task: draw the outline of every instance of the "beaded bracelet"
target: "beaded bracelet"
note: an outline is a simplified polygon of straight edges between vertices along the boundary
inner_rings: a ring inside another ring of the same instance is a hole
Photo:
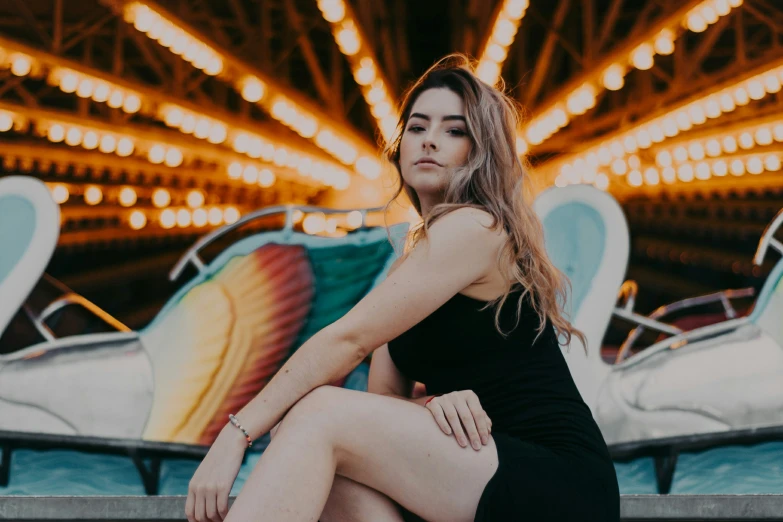
[[[248,433],[241,425],[238,420],[233,414],[229,414],[228,416],[231,423],[240,430],[244,434],[248,444],[248,448],[252,447],[252,440]]]

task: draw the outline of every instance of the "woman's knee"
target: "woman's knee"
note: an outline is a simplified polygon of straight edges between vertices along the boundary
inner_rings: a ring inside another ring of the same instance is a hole
[[[338,394],[340,389],[332,386],[321,386],[312,390],[291,407],[281,421],[276,427],[276,431],[282,430],[282,425],[288,426],[307,426],[312,427],[317,424],[322,425],[328,424],[334,420],[333,410],[339,399]]]

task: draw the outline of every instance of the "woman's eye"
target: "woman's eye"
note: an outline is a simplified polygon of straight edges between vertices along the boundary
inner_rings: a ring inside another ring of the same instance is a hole
[[[417,125],[411,125],[408,130],[413,132],[417,132],[422,131],[425,129],[421,126]]]
[[[466,134],[466,132],[461,129],[454,128],[456,129],[450,129],[450,133],[455,136],[465,136]]]

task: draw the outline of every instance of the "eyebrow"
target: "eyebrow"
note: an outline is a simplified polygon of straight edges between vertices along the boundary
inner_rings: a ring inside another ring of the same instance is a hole
[[[448,115],[443,117],[443,121],[457,120],[466,123],[466,118],[461,115]],[[427,121],[431,121],[430,116],[420,113],[414,113],[408,118],[419,118],[423,119]]]

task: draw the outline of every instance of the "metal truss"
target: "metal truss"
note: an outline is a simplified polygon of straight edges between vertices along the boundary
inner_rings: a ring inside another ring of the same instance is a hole
[[[364,177],[355,163],[345,162],[273,114],[270,105],[244,99],[237,70],[254,72],[267,83],[267,91],[284,94],[346,137],[362,155],[378,150],[380,113],[368,99],[367,85],[357,84],[361,63],[347,56],[317,0],[157,0],[153,2],[224,54],[229,73],[208,75],[123,19],[124,0],[9,0],[0,5],[0,39],[28,47],[34,59],[28,74],[17,75],[9,66],[11,58],[0,56],[0,130],[10,122],[9,132],[0,132],[0,152],[4,173],[28,173],[69,191],[64,206],[63,251],[111,244],[111,237],[142,249],[146,241],[170,241],[174,246],[209,229],[190,226],[166,228],[157,224],[161,210],[153,204],[151,186],[168,190],[172,209],[184,206],[192,189],[212,196],[203,205],[245,211],[277,203],[319,203],[336,191],[322,180],[304,179],[297,169],[236,144],[234,130],[350,172],[352,179]],[[704,26],[681,24],[698,0],[530,0],[508,45],[502,51],[501,72],[510,93],[528,110],[529,124],[560,116],[559,108],[577,105],[564,122],[544,125],[545,139],[528,143],[530,157],[544,184],[554,182],[562,164],[627,135],[633,130],[744,76],[782,61],[783,5],[771,0],[747,0]],[[440,0],[435,2],[351,0],[346,5],[390,100],[397,101],[407,86],[433,62],[449,52],[462,51],[481,59],[491,42],[499,15],[511,0]],[[689,208],[734,206],[754,208],[746,201],[763,196],[770,206],[778,205],[783,176],[777,171],[756,175],[718,176],[686,182],[632,185],[627,174],[609,176],[609,189],[627,207],[661,201]],[[620,153],[628,171],[656,167],[660,152],[783,116],[783,94],[771,91],[645,148]],[[140,152],[156,141],[182,150],[184,162],[174,167],[152,163],[141,153],[128,158],[46,140],[55,115],[108,132],[132,135]],[[101,81],[115,82],[142,98],[140,110],[126,111],[63,90],[50,71],[57,63]],[[168,121],[164,106],[175,106],[226,126],[230,133],[225,143],[215,144],[189,136]],[[699,249],[711,240],[700,236],[702,227],[719,235],[707,218],[666,220],[666,226],[694,238]],[[227,175],[226,158],[266,166],[277,174],[272,187],[259,187],[256,172]],[[764,221],[754,213],[749,224],[726,225],[722,241],[741,241]],[[724,154],[726,161],[751,161],[747,154],[776,154],[783,158],[783,145],[776,141],[748,151]],[[625,59],[626,66],[615,90],[604,87],[607,69]],[[149,224],[138,231],[128,227],[133,210],[145,212]],[[138,199],[132,208],[119,204],[119,190],[132,188]],[[101,204],[87,205],[85,195],[92,186],[101,187]],[[637,272],[667,279],[649,263],[640,261]],[[653,64],[645,63],[645,43],[656,47]],[[629,216],[632,227],[646,228],[644,218]],[[592,94],[577,91],[591,81],[598,86]],[[660,37],[671,30],[671,53]],[[10,107],[20,113],[8,118],[3,111]],[[635,55],[641,67],[628,65]]]
[[[783,58],[780,31],[783,20],[783,7],[764,0],[748,0],[698,33],[686,30],[674,40],[673,52],[666,56],[657,55],[650,70],[627,69],[622,88],[611,90],[601,87],[596,94],[595,107],[584,114],[572,117],[566,126],[542,143],[531,147],[532,156],[546,170],[551,160],[584,150],[584,143],[608,141],[653,113],[709,92],[714,85],[740,75],[747,70]],[[533,119],[558,103],[565,103],[568,93],[644,42],[674,18],[679,18],[697,3],[654,0],[628,2],[587,0],[576,3],[562,0],[558,2],[532,2],[513,45],[503,74],[514,87],[517,98],[526,105]],[[759,112],[781,103],[780,94],[774,94],[759,102],[753,102],[729,115],[708,121],[707,127],[722,125],[726,116],[736,119],[752,118]]]

